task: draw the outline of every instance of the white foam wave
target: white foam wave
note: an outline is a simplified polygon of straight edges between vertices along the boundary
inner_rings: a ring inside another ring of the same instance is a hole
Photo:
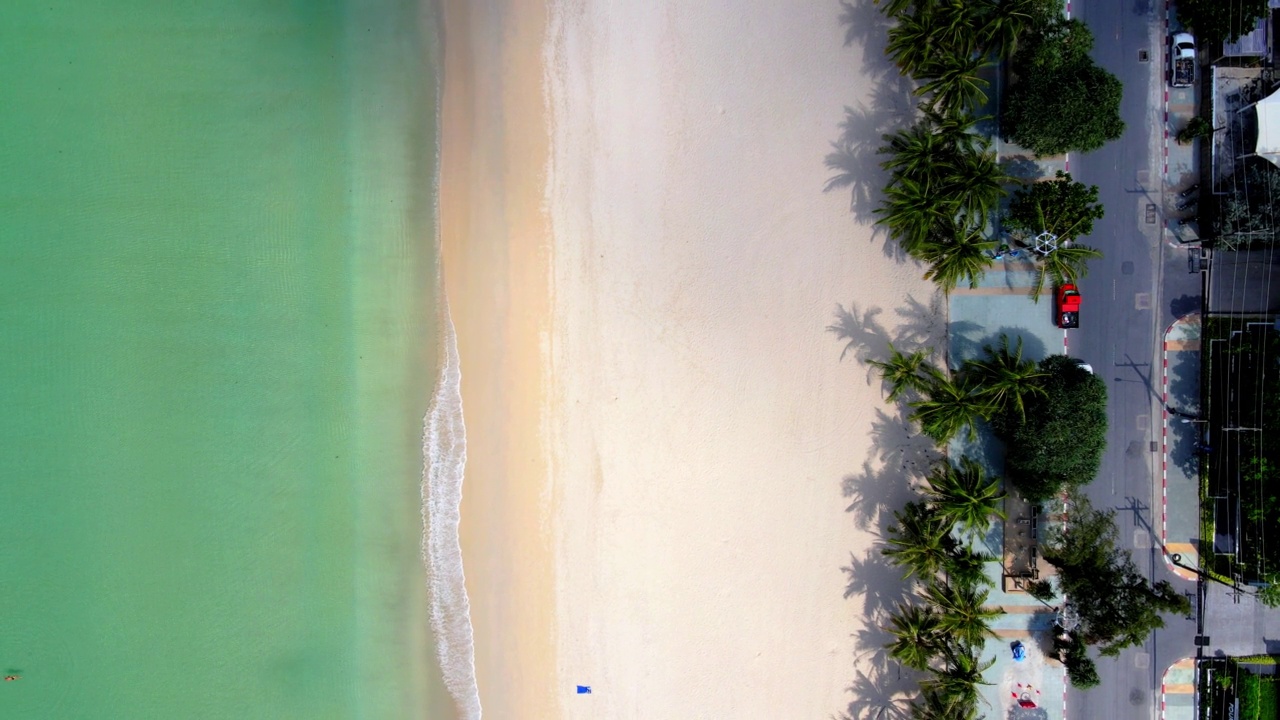
[[[444,330],[442,334],[443,364],[433,399],[424,421],[423,451],[424,457],[423,481],[421,486],[424,529],[422,553],[427,570],[430,601],[430,618],[445,684],[465,720],[479,720],[482,715],[475,666],[474,640],[459,537],[460,508],[466,458],[466,439],[460,388],[461,374],[454,327],[446,303],[443,309]]]

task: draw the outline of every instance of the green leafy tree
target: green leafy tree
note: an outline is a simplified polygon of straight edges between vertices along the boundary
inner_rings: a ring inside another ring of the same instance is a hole
[[[1104,218],[1104,207],[1099,202],[1099,188],[1074,181],[1071,175],[1057,170],[1056,179],[1034,183],[1014,193],[1004,220],[1004,227],[1009,230],[1019,231],[1027,235],[1036,235],[1042,232],[1052,233],[1062,241],[1074,240],[1092,234],[1094,221]]]
[[[977,384],[979,391],[991,404],[996,414],[1016,411],[1020,419],[1025,419],[1025,398],[1031,395],[1045,396],[1045,391],[1040,384],[1047,374],[1033,362],[1023,359],[1023,341],[1020,336],[1012,349],[1007,335],[1001,335],[999,344],[994,347],[990,345],[984,346],[985,357],[966,361],[962,371]]]
[[[1087,689],[1099,685],[1100,681],[1095,662],[1089,657],[1087,647],[1084,641],[1079,635],[1059,630],[1054,638],[1053,645],[1056,652],[1066,668],[1069,680],[1073,686],[1082,689]]]
[[[996,243],[985,239],[980,228],[973,226],[965,227],[950,223],[950,238],[937,233],[917,248],[916,257],[930,265],[923,278],[933,281],[943,292],[948,294],[964,281],[970,288],[975,288],[994,261],[988,252]]]
[[[1277,238],[1277,230],[1280,226],[1280,170],[1265,161],[1246,161],[1244,174],[1245,182],[1232,184],[1236,186],[1230,194],[1222,196],[1218,201],[1217,221],[1215,227],[1217,234],[1216,242],[1221,249],[1232,250],[1271,245]]]
[[[1060,355],[1052,355],[1040,361],[1039,368],[1046,375],[1039,381],[1044,393],[1024,396],[1025,415],[1009,409],[992,416],[992,427],[1006,445],[1005,478],[1015,486],[1023,496],[1032,501],[1043,501],[1056,495],[1065,487],[1075,487],[1089,482],[1096,476],[1105,444],[1107,424],[1106,403],[1106,386],[1102,379],[1083,369],[1075,359]]]
[[[892,635],[893,640],[885,646],[890,656],[907,667],[921,671],[926,670],[941,653],[942,649],[937,613],[931,608],[912,605],[899,605],[896,612],[890,615],[890,623],[884,629]]]
[[[1179,0],[1177,7],[1179,21],[1193,30],[1201,37],[1201,41],[1220,41],[1233,42],[1254,29],[1257,20],[1268,16],[1269,8],[1267,0],[1233,0],[1227,3],[1220,0]]]
[[[894,511],[895,523],[887,528],[887,546],[880,551],[895,563],[905,569],[905,577],[914,576],[922,581],[931,581],[949,561],[955,548],[955,540],[949,536],[950,526],[940,514],[922,502],[909,502],[901,511]]]
[[[934,372],[930,371],[932,367],[927,361],[928,351],[920,350],[910,353],[903,353],[890,343],[888,347],[890,354],[888,360],[867,360],[868,363],[879,371],[884,382],[889,383],[890,391],[886,399],[887,402],[894,402],[906,392],[923,393],[930,389]]]
[[[1026,148],[1038,156],[1055,155],[1071,151],[1093,151],[1120,137],[1125,127],[1119,111],[1123,88],[1118,78],[1095,64],[1086,53],[1093,40],[1087,28],[1076,20],[1061,20],[1035,36],[1015,57],[1011,70],[1016,79],[1007,90],[1001,116],[1001,134],[1004,139]]]
[[[1190,601],[1165,580],[1151,585],[1139,571],[1128,552],[1117,547],[1117,532],[1112,512],[1095,510],[1084,497],[1073,497],[1069,521],[1066,526],[1051,533],[1043,548],[1043,557],[1058,568],[1058,580],[1067,602],[1079,618],[1080,624],[1074,631],[1089,645],[1099,645],[1102,655],[1115,656],[1124,648],[1143,644],[1152,631],[1164,626],[1163,613],[1190,613]]]
[[[1004,517],[1002,505],[1005,496],[1001,490],[999,478],[988,478],[982,466],[968,457],[961,457],[958,467],[945,459],[936,464],[926,478],[927,486],[926,496],[933,507],[950,524],[970,533],[984,533],[989,527],[993,517]]]
[[[963,376],[951,381],[939,373],[935,378],[925,398],[909,403],[913,410],[909,417],[920,424],[922,433],[940,444],[944,444],[963,431],[971,439],[976,437],[976,421],[991,414],[992,408],[990,402],[979,393],[977,388]]]
[[[950,583],[931,582],[925,587],[924,598],[938,613],[938,632],[970,647],[981,647],[987,637],[995,637],[989,625],[991,621],[1004,613],[997,608],[984,607],[990,591],[977,586],[967,586]]]
[[[1280,573],[1273,572],[1267,575],[1263,578],[1264,586],[1256,592],[1256,597],[1260,603],[1268,607],[1273,608],[1280,607]]]

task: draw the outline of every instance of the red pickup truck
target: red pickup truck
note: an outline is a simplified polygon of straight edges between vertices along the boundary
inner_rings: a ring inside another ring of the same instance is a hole
[[[1079,314],[1081,302],[1081,295],[1076,286],[1069,283],[1059,287],[1057,294],[1057,318],[1058,326],[1065,329],[1079,328]]]

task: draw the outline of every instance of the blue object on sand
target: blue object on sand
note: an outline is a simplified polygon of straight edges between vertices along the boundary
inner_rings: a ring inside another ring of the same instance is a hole
[[[1026,656],[1025,649],[1021,641],[1016,641],[1011,644],[1012,654],[1014,660],[1020,662],[1024,660]]]
[[[577,685],[576,690],[577,694],[591,694],[592,691],[590,686]]]

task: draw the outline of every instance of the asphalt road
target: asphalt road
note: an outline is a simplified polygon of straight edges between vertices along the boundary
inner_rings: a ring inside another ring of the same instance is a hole
[[[1169,580],[1180,590],[1195,593],[1196,585],[1170,574],[1159,551],[1161,498],[1161,341],[1165,327],[1190,306],[1198,308],[1200,276],[1188,273],[1186,248],[1169,248],[1161,231],[1160,210],[1163,206],[1164,3],[1150,0],[1072,0],[1072,15],[1088,24],[1095,37],[1094,61],[1119,77],[1125,87],[1121,113],[1127,128],[1122,138],[1091,154],[1071,156],[1070,169],[1076,180],[1099,186],[1106,213],[1087,242],[1103,250],[1104,258],[1091,262],[1088,275],[1079,283],[1085,300],[1080,329],[1069,332],[1069,353],[1085,359],[1108,384],[1110,425],[1100,475],[1086,490],[1095,507],[1116,509],[1121,544],[1132,550],[1135,563],[1154,580]],[[1157,718],[1163,670],[1179,658],[1194,654],[1195,621],[1170,616],[1165,629],[1154,634],[1144,647],[1128,649],[1117,658],[1100,658],[1101,685],[1089,691],[1069,691],[1069,718]],[[1148,223],[1147,205],[1157,206],[1156,223]],[[1138,60],[1142,48],[1151,52],[1148,63]]]

